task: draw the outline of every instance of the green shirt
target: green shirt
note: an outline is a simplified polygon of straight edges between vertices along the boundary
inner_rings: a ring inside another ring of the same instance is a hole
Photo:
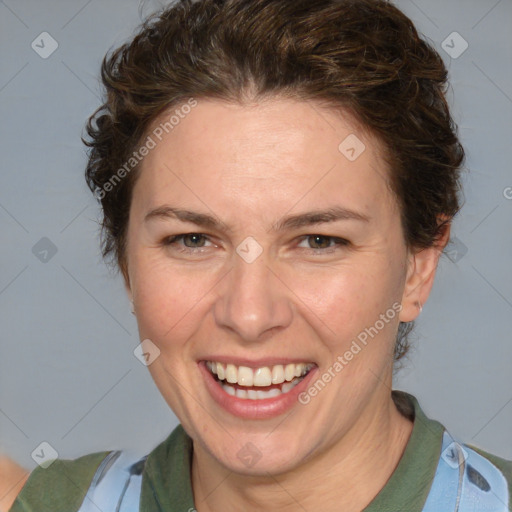
[[[422,411],[415,397],[402,391],[393,391],[393,398],[401,413],[414,420],[413,431],[398,465],[386,484],[363,512],[421,512],[431,486],[440,455],[444,428],[439,422],[429,419]],[[146,512],[185,512],[195,508],[191,482],[192,440],[179,424],[166,440],[160,444],[149,454],[142,476],[142,489],[140,509]],[[56,460],[47,470],[39,467],[34,470],[11,508],[9,512],[76,512],[80,507],[97,467],[109,452],[102,452],[84,456],[74,460]],[[507,480],[510,494],[512,495],[512,463],[471,446],[501,470]]]

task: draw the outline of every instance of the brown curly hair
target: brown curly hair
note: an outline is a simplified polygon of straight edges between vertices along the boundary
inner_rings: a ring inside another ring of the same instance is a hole
[[[195,98],[215,98],[237,103],[278,95],[307,101],[315,100],[350,113],[383,143],[390,174],[390,184],[400,207],[404,237],[408,247],[420,249],[434,245],[459,209],[460,169],[465,156],[446,102],[447,70],[436,50],[419,35],[410,19],[387,0],[182,0],[146,20],[132,40],[106,55],[102,62],[101,76],[106,92],[106,102],[92,115],[87,124],[89,159],[86,171],[87,184],[102,204],[102,248],[104,257],[111,256],[125,275],[125,242],[132,191],[139,167],[136,162],[127,170],[126,165],[146,136],[150,125],[164,113]],[[407,335],[412,324],[400,323],[395,350],[395,362],[408,351]]]

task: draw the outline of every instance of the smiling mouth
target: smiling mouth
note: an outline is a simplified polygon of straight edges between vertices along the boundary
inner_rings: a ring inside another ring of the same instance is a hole
[[[276,397],[287,393],[300,382],[316,365],[312,363],[292,363],[284,365],[276,365],[257,368],[252,368],[245,366],[239,366],[212,361],[206,361],[206,366],[219,384],[229,395],[244,399],[258,400]]]

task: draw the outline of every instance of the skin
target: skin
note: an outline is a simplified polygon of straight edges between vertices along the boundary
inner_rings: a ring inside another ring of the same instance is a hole
[[[398,322],[414,320],[429,295],[441,249],[446,243],[449,229],[438,245],[421,251],[410,250],[404,241],[397,201],[388,188],[386,166],[378,140],[363,131],[348,114],[340,115],[315,104],[276,97],[242,105],[203,99],[145,158],[133,192],[123,269],[130,298],[134,301],[141,340],[149,338],[161,352],[149,368],[157,387],[195,443],[191,478],[197,511],[277,510],[294,512],[300,504],[305,510],[360,511],[371,502],[396,468],[414,425],[399,413],[391,398],[393,351]],[[246,358],[286,357],[315,362],[321,375],[346,351],[359,333],[371,326],[397,301],[403,308],[306,406],[298,404],[285,414],[271,419],[245,420],[225,412],[212,400],[196,363],[216,354]],[[275,232],[270,229],[285,216],[336,206],[353,210],[369,218],[365,221],[350,219]],[[144,220],[149,211],[167,205],[212,215],[224,224],[215,229],[165,216]],[[341,141],[354,132],[367,148],[353,163],[338,150]],[[248,264],[235,250],[250,235],[264,250],[256,260]],[[236,455],[250,441],[262,456],[256,464],[248,468]],[[172,235],[199,233],[207,237],[186,238],[165,246]],[[309,234],[333,237],[318,241]],[[336,245],[337,238],[350,241],[347,245]]]
[[[0,512],[7,512],[12,505],[16,497],[27,480],[30,472],[23,468],[7,456],[0,455]]]

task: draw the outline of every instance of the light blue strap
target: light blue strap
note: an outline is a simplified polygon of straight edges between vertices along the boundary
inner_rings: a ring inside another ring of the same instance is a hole
[[[465,477],[463,481],[460,506],[460,511],[465,512],[466,510],[482,512],[509,512],[510,499],[507,482],[502,472],[488,460],[469,447],[465,447],[468,452],[468,456],[466,460],[466,466]]]
[[[142,479],[142,472],[146,458],[120,451],[115,451],[109,453],[99,466],[94,476],[88,491],[78,512],[138,512],[140,499]]]
[[[450,512],[457,511],[458,508],[460,483],[463,476],[464,466],[463,468],[464,460],[460,445],[453,442],[446,430],[444,433],[440,457],[431,489],[422,512],[438,512],[443,511]]]
[[[443,435],[441,454],[431,489],[422,512],[508,512],[510,499],[506,479],[499,469],[488,460],[466,445],[457,443],[446,430]]]

